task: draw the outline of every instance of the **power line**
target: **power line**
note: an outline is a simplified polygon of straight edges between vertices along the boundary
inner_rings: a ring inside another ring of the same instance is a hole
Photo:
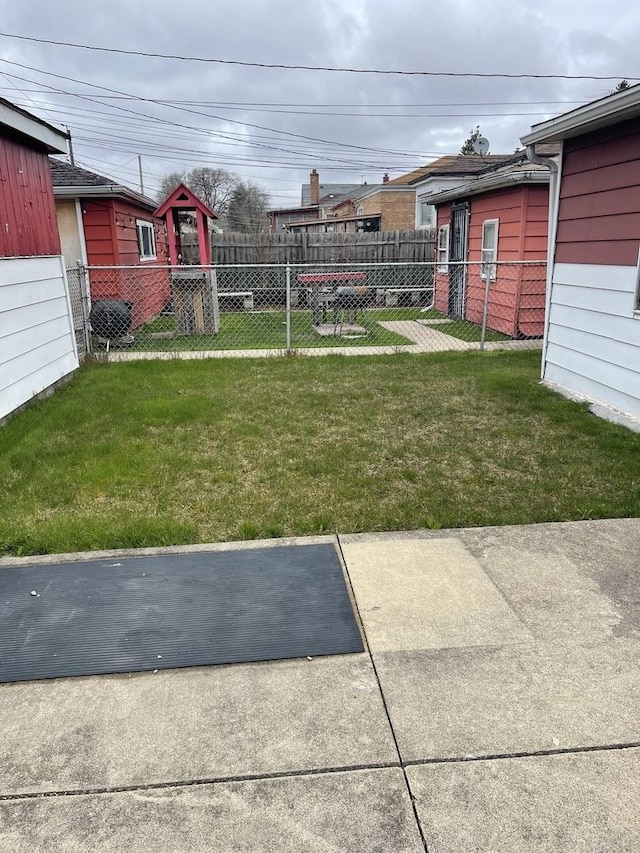
[[[158,99],[156,103],[169,106],[179,105],[208,106],[224,109],[243,111],[248,107],[257,107],[249,112],[262,112],[279,114],[334,116],[351,118],[372,117],[390,117],[394,118],[415,117],[464,117],[511,116],[546,115],[549,111],[510,113],[500,112],[492,113],[413,113],[405,114],[392,112],[386,113],[363,113],[323,111],[314,108],[321,107],[325,108],[336,107],[344,109],[359,109],[386,108],[390,109],[411,108],[446,108],[500,106],[507,108],[518,106],[551,106],[561,104],[579,104],[583,101],[525,101],[477,102],[418,104],[303,104],[291,103],[229,102],[197,101],[173,99]],[[137,100],[133,96],[101,95],[102,100]],[[27,97],[26,93],[39,94],[47,94],[47,90],[20,88],[20,92]],[[295,107],[308,108],[300,110],[278,109],[265,109],[268,107]],[[6,78],[13,76],[2,73]]]
[[[341,102],[321,103],[271,102],[215,101],[209,101],[185,99],[158,99],[158,103],[169,105],[209,106],[220,107],[230,106],[239,107],[255,106],[274,107],[320,107],[324,108],[335,107],[351,108],[366,107],[376,108],[431,107],[511,106],[556,105],[580,104],[584,101],[569,100],[549,101],[510,101],[488,102],[479,101],[469,102],[441,102],[408,104],[388,103],[345,103]],[[136,100],[135,96],[121,95],[102,95],[105,100]],[[31,89],[21,90],[38,94],[45,94],[47,90]]]
[[[49,72],[17,62],[0,58],[1,62],[34,71],[44,75],[66,80],[80,85],[84,85],[121,95],[125,94],[140,101],[161,106],[168,106],[172,109],[204,117],[225,123],[237,124],[246,127],[264,130],[282,136],[292,137],[306,141],[329,143],[344,148],[349,148],[360,151],[374,151],[391,155],[406,153],[357,145],[318,138],[233,119],[226,117],[213,115],[188,108],[163,103],[155,99],[132,95],[131,94],[97,84],[90,83],[70,77]],[[155,119],[158,121],[190,129],[196,129],[224,137],[220,132],[202,128],[195,128],[169,120]],[[72,95],[92,101],[90,97],[76,93],[70,93],[62,91],[62,94]],[[115,105],[117,109],[139,115],[145,115],[121,106]]]
[[[106,53],[183,61],[269,69],[326,72],[411,76],[469,78],[538,79],[588,80],[607,81],[622,80],[636,80],[640,79],[626,74],[620,74],[615,76],[603,75],[536,74],[530,73],[462,72],[440,71],[415,71],[384,69],[299,65],[276,63],[266,63],[205,57],[138,51],[47,39],[1,32],[0,36],[31,42]]]

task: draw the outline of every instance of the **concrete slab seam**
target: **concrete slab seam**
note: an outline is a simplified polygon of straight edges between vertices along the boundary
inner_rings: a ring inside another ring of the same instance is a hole
[[[347,562],[343,551],[339,532],[336,536],[337,542],[337,548],[347,576],[349,586],[351,590],[354,604],[365,642],[365,647],[371,661],[373,671],[378,687],[384,711],[388,721],[396,752],[413,812],[416,825],[425,853],[429,853],[428,845],[418,813],[416,803],[401,755],[398,741],[377,669],[376,664],[370,649],[365,627],[359,609],[350,576]]]
[[[538,750],[463,756],[458,756],[442,758],[429,758],[408,760],[402,763],[402,767],[421,766],[435,764],[469,763],[474,762],[515,759],[589,753],[598,752],[616,751],[640,748],[640,741],[617,743],[579,747],[554,748],[546,750]]]
[[[131,792],[159,790],[170,788],[184,788],[229,783],[310,777],[362,771],[397,769],[402,769],[399,761],[378,763],[298,770],[278,771],[267,773],[245,774],[211,777],[133,785],[126,785],[80,789],[71,789],[56,791],[36,791],[11,794],[0,794],[0,802],[31,799],[59,798],[77,796],[103,795]]]

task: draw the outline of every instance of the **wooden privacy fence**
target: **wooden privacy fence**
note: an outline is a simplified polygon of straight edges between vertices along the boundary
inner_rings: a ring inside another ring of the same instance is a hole
[[[292,233],[274,233],[266,232],[255,235],[235,233],[211,234],[213,264],[309,263],[368,262],[432,262],[434,256],[435,236],[432,230],[367,233],[330,233],[326,234]],[[191,246],[182,244],[185,256],[191,251]]]

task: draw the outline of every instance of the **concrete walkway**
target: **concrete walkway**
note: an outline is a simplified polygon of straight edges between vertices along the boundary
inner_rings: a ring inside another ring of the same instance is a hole
[[[284,852],[499,853],[610,853],[640,851],[640,519],[511,527],[325,537],[287,542],[334,541],[341,555],[367,645],[365,654],[0,685],[0,851],[11,853],[117,853]],[[44,561],[40,558],[0,561],[3,566]],[[236,542],[215,549],[247,547]]]

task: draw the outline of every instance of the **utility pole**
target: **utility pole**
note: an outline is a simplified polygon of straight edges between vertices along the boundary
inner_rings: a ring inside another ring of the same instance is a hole
[[[67,131],[68,137],[69,156],[71,165],[75,165],[75,162],[73,148],[72,138],[70,130],[68,126],[65,126]]]
[[[139,177],[140,187],[140,193],[144,196],[144,185],[143,178],[142,163],[142,159],[140,154],[138,154]]]

